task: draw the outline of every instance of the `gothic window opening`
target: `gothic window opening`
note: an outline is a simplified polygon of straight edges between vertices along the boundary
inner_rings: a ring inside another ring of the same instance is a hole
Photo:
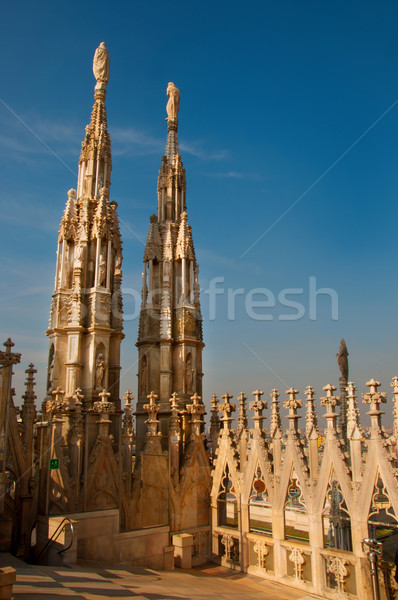
[[[334,548],[352,552],[351,522],[346,503],[344,499],[340,485],[333,471],[332,471],[327,490],[324,504],[323,515],[323,535],[325,548]]]
[[[299,482],[298,477],[294,469],[293,470],[289,482],[286,495],[284,515],[285,521],[285,539],[289,540],[294,540],[309,543],[309,531],[308,514],[301,486]]]
[[[238,505],[232,481],[229,474],[229,467],[226,465],[220,486],[217,501],[217,522],[218,526],[230,527],[236,529],[238,528]]]
[[[380,475],[378,473],[372,496],[368,522],[369,532],[369,537],[376,539],[383,544],[383,560],[387,562],[394,562],[395,558],[395,553],[398,546],[398,521],[386,487]]]
[[[272,536],[272,509],[267,490],[267,488],[260,466],[257,465],[252,484],[249,501],[249,519],[250,531],[257,532]]]

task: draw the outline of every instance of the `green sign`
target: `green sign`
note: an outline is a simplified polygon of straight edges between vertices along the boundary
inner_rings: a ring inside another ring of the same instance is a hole
[[[50,469],[53,470],[58,469],[59,467],[59,459],[57,458],[52,458],[54,459],[50,459]]]

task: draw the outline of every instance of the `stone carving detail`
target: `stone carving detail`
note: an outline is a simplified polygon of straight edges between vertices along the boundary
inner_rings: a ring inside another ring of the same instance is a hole
[[[254,551],[257,555],[257,566],[265,570],[266,572],[266,558],[269,553],[269,548],[266,543],[262,540],[257,540],[254,545],[253,548]]]
[[[345,560],[336,556],[328,557],[327,562],[327,572],[333,575],[336,581],[337,593],[345,595],[345,579],[348,575],[348,571],[345,565],[347,564]]]
[[[167,120],[171,120],[178,121],[178,116],[180,97],[180,92],[177,88],[173,82],[169,82],[167,89],[167,95],[169,99],[166,107],[167,115],[168,115]]]
[[[348,353],[346,344],[344,339],[340,339],[340,344],[339,353],[336,355],[339,368],[341,373],[341,377],[346,381],[348,381],[349,368],[348,363]]]
[[[105,42],[101,42],[101,43],[95,52],[93,62],[93,72],[98,84],[99,83],[102,83],[106,85],[109,80],[109,54]]]
[[[289,560],[294,563],[295,579],[302,581],[303,579],[303,566],[306,561],[304,553],[300,549],[296,548],[289,548],[290,553],[289,556]]]
[[[100,388],[102,385],[105,372],[105,362],[103,359],[103,354],[99,353],[96,360],[95,384],[95,388]]]

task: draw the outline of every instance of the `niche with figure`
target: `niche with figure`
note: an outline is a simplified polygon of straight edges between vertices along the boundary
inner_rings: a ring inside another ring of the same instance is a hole
[[[95,389],[101,389],[105,387],[105,373],[106,369],[105,356],[105,350],[103,344],[99,344],[97,347],[95,366]]]

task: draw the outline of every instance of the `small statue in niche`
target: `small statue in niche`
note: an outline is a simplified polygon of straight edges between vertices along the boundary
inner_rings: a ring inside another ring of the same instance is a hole
[[[193,392],[193,375],[194,371],[192,368],[191,360],[191,356],[189,354],[186,361],[185,378],[185,389],[186,393],[190,393]]]
[[[98,276],[98,284],[99,286],[103,286],[105,281],[106,267],[106,262],[103,256],[101,254],[99,259]]]
[[[80,267],[82,263],[83,253],[83,249],[79,242],[75,247],[75,262],[76,266]]]
[[[95,382],[96,388],[98,388],[102,387],[103,377],[104,379],[105,367],[105,363],[103,359],[103,354],[99,353],[96,360],[96,365]]]
[[[118,253],[116,257],[115,274],[120,276],[121,272],[122,261],[122,257],[121,253]]]
[[[48,382],[47,389],[50,390],[53,386],[53,382],[54,376],[53,371],[54,373],[54,365],[55,363],[54,356],[53,356],[48,368]]]
[[[147,362],[146,357],[143,358],[141,369],[141,379],[140,384],[141,382],[140,388],[141,386],[141,394],[144,395],[147,393],[147,379],[148,375]]]

